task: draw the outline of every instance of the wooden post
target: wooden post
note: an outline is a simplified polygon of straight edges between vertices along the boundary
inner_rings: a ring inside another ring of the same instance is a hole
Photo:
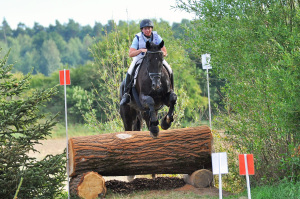
[[[148,131],[130,131],[115,133],[90,136],[75,137],[69,139],[69,159],[70,176],[75,176],[90,171],[94,171],[104,176],[124,176],[133,175],[156,174],[190,174],[199,169],[211,169],[212,165],[211,160],[212,138],[211,129],[207,126],[196,127],[161,131],[159,137],[156,139],[151,138]]]

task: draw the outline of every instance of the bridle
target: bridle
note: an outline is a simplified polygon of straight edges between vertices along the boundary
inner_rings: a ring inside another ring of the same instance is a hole
[[[148,69],[149,64],[148,66],[147,64],[147,71],[151,80],[153,80],[155,78],[161,78],[161,72],[157,73],[150,73]],[[153,54],[162,53],[161,49],[160,51],[147,51],[146,54],[149,53],[149,54]]]

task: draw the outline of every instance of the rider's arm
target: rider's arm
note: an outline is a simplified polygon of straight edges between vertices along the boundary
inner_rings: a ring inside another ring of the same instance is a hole
[[[146,49],[138,49],[139,43],[137,38],[136,36],[133,40],[133,41],[130,47],[129,53],[129,57],[134,57],[138,55],[142,52],[146,52],[148,50]]]
[[[164,45],[161,49],[163,52],[164,56],[167,56],[167,50],[165,46]]]
[[[129,53],[129,57],[134,57],[143,52],[147,52],[147,49],[138,49],[138,50],[134,48],[130,48]]]
[[[138,55],[143,52],[147,52],[147,49],[138,49],[137,51],[138,45],[138,41],[136,37],[135,37],[130,48],[129,53],[129,57],[134,57]],[[163,46],[161,50],[163,51],[164,56],[167,56],[167,50],[165,46]],[[159,38],[161,42],[161,40],[163,39]]]

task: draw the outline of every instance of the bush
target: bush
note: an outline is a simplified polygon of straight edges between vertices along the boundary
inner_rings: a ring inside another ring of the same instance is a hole
[[[222,100],[225,110],[221,109],[217,117],[214,117],[214,128],[224,129],[227,137],[223,139],[232,145],[231,153],[254,153],[256,172],[254,177],[257,182],[279,181],[288,175],[290,179],[296,181],[298,177],[296,165],[300,154],[294,154],[294,148],[299,147],[299,115],[300,109],[299,70],[300,50],[299,27],[300,19],[299,15],[300,7],[296,1],[285,2],[272,0],[267,3],[263,1],[250,1],[241,0],[234,3],[227,1],[218,1],[214,2],[206,0],[196,4],[192,2],[186,3],[182,1],[178,7],[194,13],[198,16],[198,20],[192,22],[193,26],[187,30],[187,45],[191,50],[191,54],[200,59],[202,54],[209,52],[212,56],[211,62],[213,66],[212,71],[217,78],[222,79],[225,83],[221,90],[223,96]]]
[[[45,115],[40,113],[38,108],[44,102],[48,100],[56,93],[56,89],[52,88],[48,90],[40,91],[36,91],[29,95],[24,96],[23,92],[28,90],[30,75],[16,79],[10,72],[13,65],[6,65],[9,52],[0,61],[0,151],[0,198],[13,198],[15,194],[18,190],[18,198],[53,198],[60,194],[63,187],[63,182],[65,179],[65,171],[64,167],[66,162],[64,158],[64,154],[54,156],[50,155],[39,161],[27,154],[31,151],[37,152],[34,148],[34,144],[40,144],[38,140],[44,140],[50,133],[51,128],[56,124],[53,117],[45,121]],[[18,189],[18,184],[21,184],[20,188]],[[44,122],[41,122],[42,118]]]

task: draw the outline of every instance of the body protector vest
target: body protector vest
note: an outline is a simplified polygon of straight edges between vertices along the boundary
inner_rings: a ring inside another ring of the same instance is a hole
[[[146,42],[144,37],[142,33],[143,32],[138,32],[140,33],[136,34],[136,36],[139,42],[139,45],[137,50],[140,49],[146,48]],[[154,42],[157,46],[159,44],[158,41],[158,37],[159,37],[156,31],[153,31],[152,34],[152,38],[153,44]]]

